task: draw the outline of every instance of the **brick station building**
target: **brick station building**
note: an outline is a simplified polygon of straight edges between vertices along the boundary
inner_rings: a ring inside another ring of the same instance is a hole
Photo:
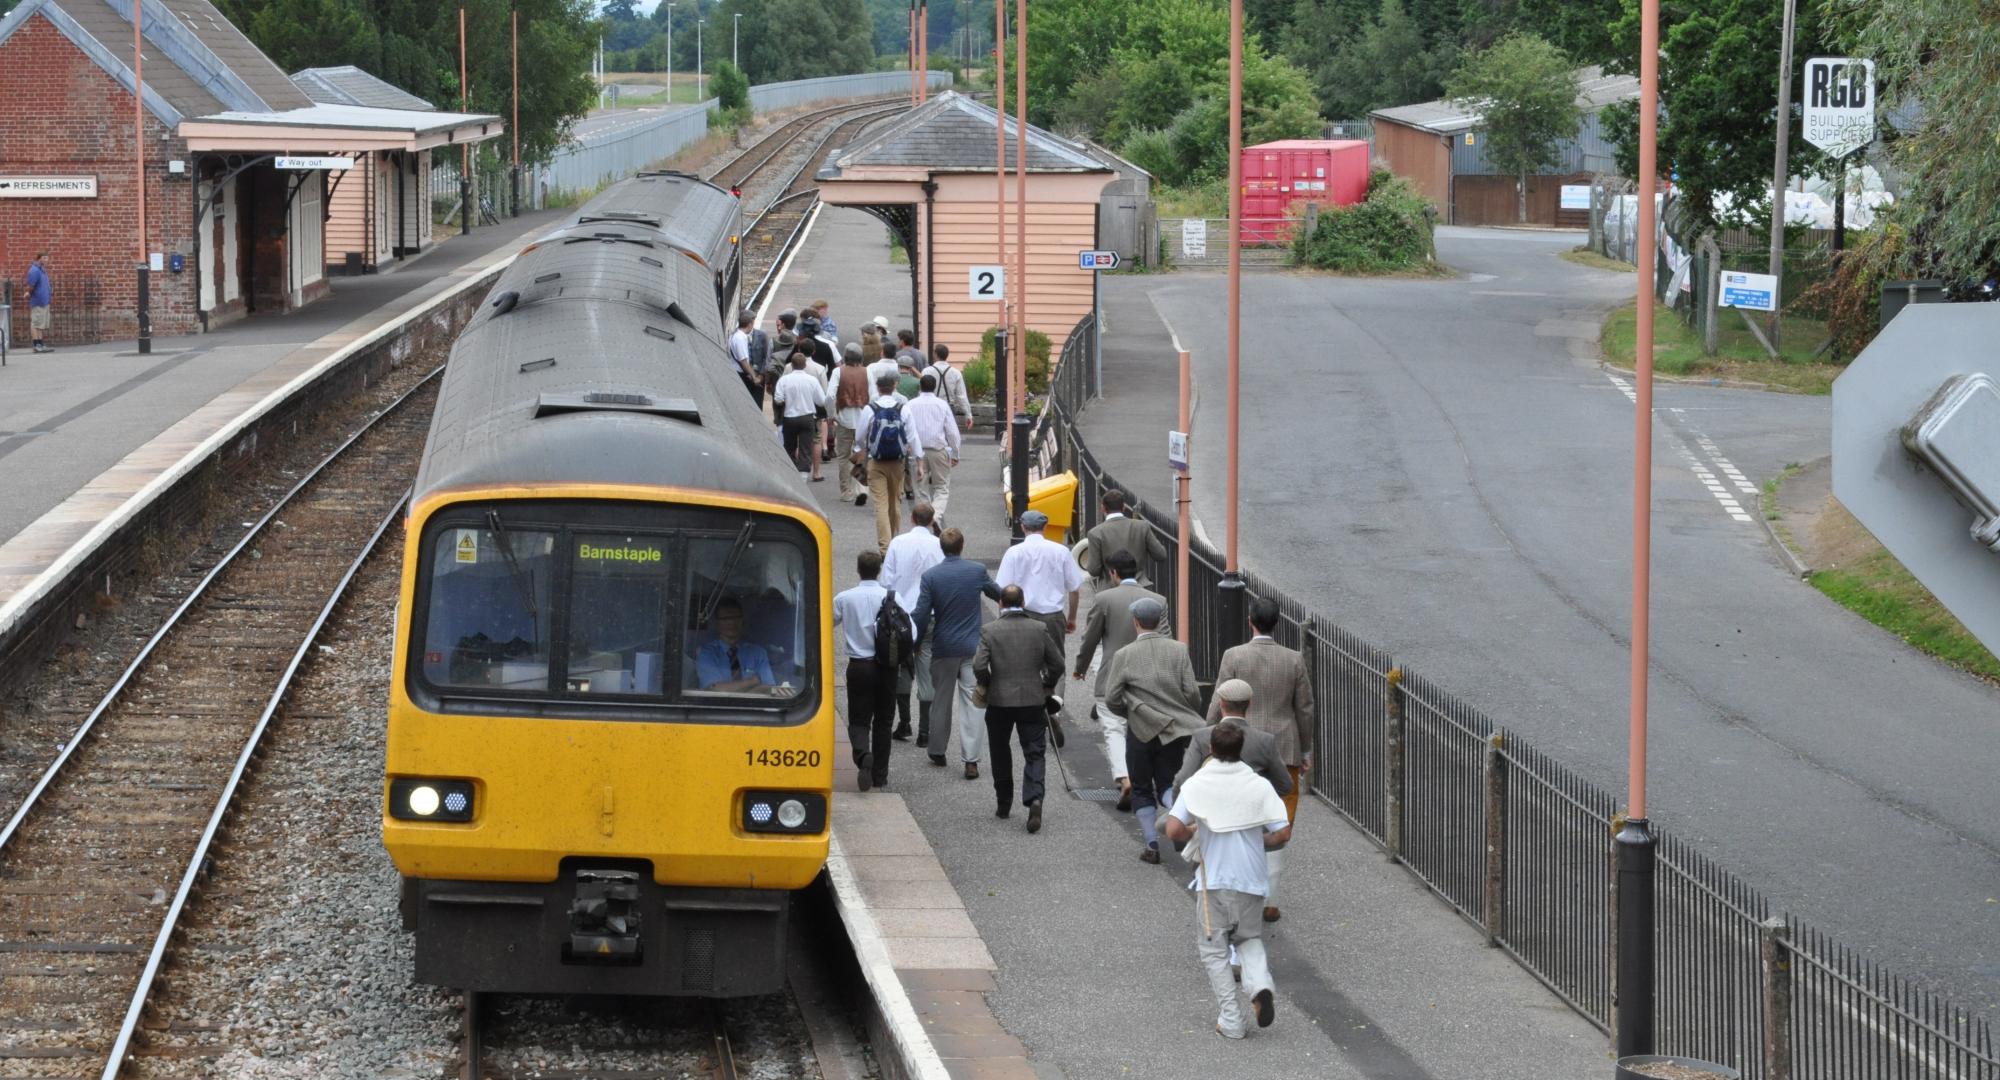
[[[288,312],[329,294],[325,219],[354,162],[409,158],[436,146],[482,141],[503,133],[498,116],[316,102],[206,0],[139,0],[143,40],[143,136],[147,251],[159,264],[151,279],[149,311],[154,335],[188,335],[246,315]],[[24,342],[28,328],[21,281],[35,252],[46,250],[54,292],[52,343],[81,343],[135,336],[140,258],[131,0],[24,0],[0,21],[0,278],[15,284],[14,338]]]

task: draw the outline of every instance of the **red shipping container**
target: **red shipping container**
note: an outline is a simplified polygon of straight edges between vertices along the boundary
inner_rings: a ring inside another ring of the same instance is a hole
[[[1324,206],[1344,206],[1362,202],[1366,195],[1369,171],[1369,144],[1362,140],[1313,140],[1296,139],[1273,141],[1242,149],[1243,206],[1242,237],[1244,244],[1289,243],[1293,224],[1306,202],[1317,202]]]

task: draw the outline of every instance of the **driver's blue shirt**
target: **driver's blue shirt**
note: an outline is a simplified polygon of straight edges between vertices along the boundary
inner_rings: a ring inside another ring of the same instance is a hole
[[[766,650],[762,646],[742,640],[733,647],[718,637],[704,644],[696,655],[696,671],[699,688],[707,689],[719,683],[734,681],[754,674],[765,685],[776,685]],[[736,654],[732,661],[731,650]]]

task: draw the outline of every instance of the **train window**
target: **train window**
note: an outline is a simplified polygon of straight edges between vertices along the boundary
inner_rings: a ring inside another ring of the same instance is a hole
[[[459,527],[441,530],[432,548],[430,594],[423,663],[425,680],[436,686],[477,687],[523,691],[546,691],[549,678],[551,627],[550,601],[555,545],[554,533],[524,529]]]
[[[662,692],[669,588],[672,581],[667,539],[663,536],[571,533],[569,542],[572,548],[567,688],[570,693],[612,693],[657,695]]]
[[[746,531],[739,537],[695,537],[689,543],[684,636],[686,654],[682,666],[682,695],[695,699],[717,696],[792,699],[803,693],[816,671],[811,661],[808,618],[812,604],[806,594],[806,554],[791,542],[755,536]]]

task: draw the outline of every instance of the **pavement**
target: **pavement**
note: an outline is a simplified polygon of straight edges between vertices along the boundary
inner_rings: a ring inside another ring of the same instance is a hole
[[[345,329],[371,328],[389,318],[387,312],[440,285],[458,270],[519,242],[525,235],[560,218],[565,210],[531,213],[448,240],[386,274],[332,278],[332,296],[291,313],[247,317],[202,335],[154,338],[151,355],[138,355],[134,341],[120,340],[85,346],[62,344],[48,355],[12,350],[0,375],[0,542],[6,541],[137,449],[214,399],[263,373],[309,343]]]
[[[1614,793],[1625,791],[1630,606],[1632,378],[1596,363],[1600,316],[1630,297],[1634,278],[1558,260],[1578,235],[1447,228],[1439,231],[1440,256],[1461,274],[1442,280],[1362,279],[1276,271],[1247,277],[1243,295],[1242,564]],[[1663,382],[1655,390],[1650,809],[1655,820],[1789,911],[1895,972],[1988,1016],[2000,1011],[2000,826],[1991,809],[1992,777],[2000,772],[2000,689],[1937,663],[1801,584],[1762,527],[1758,488],[1786,466],[1826,455],[1830,399]],[[1084,439],[1110,472],[1156,506],[1171,497],[1160,455],[1177,396],[1169,331],[1194,353],[1193,510],[1212,543],[1226,539],[1224,277],[1213,273],[1105,277],[1104,398],[1082,413]]]
[[[835,841],[848,855],[840,860],[875,910],[914,1010],[953,1076],[1198,1077],[1237,1073],[1275,1077],[1569,1080],[1608,1073],[1606,1039],[1320,802],[1304,799],[1287,869],[1283,920],[1267,928],[1278,990],[1278,1021],[1237,1044],[1213,1034],[1214,1006],[1193,951],[1194,909],[1187,867],[1171,855],[1161,867],[1142,864],[1137,821],[1109,805],[1072,793],[1112,787],[1108,762],[1083,719],[1091,702],[1086,684],[1068,683],[1068,747],[1049,762],[1045,829],[1030,837],[1018,808],[1012,820],[995,819],[990,775],[966,782],[955,744],[944,768],[934,768],[911,743],[895,744],[887,790],[856,795],[843,723],[837,752]],[[874,314],[907,318],[907,269],[889,264],[885,229],[861,212],[829,208],[820,217],[779,291],[779,307],[824,295],[845,329]],[[996,567],[1007,542],[997,449],[985,438],[972,442],[954,478],[951,522],[969,533],[967,556]],[[853,556],[874,544],[872,509],[839,504],[831,481],[811,487],[834,526],[836,589],[854,583]]]

